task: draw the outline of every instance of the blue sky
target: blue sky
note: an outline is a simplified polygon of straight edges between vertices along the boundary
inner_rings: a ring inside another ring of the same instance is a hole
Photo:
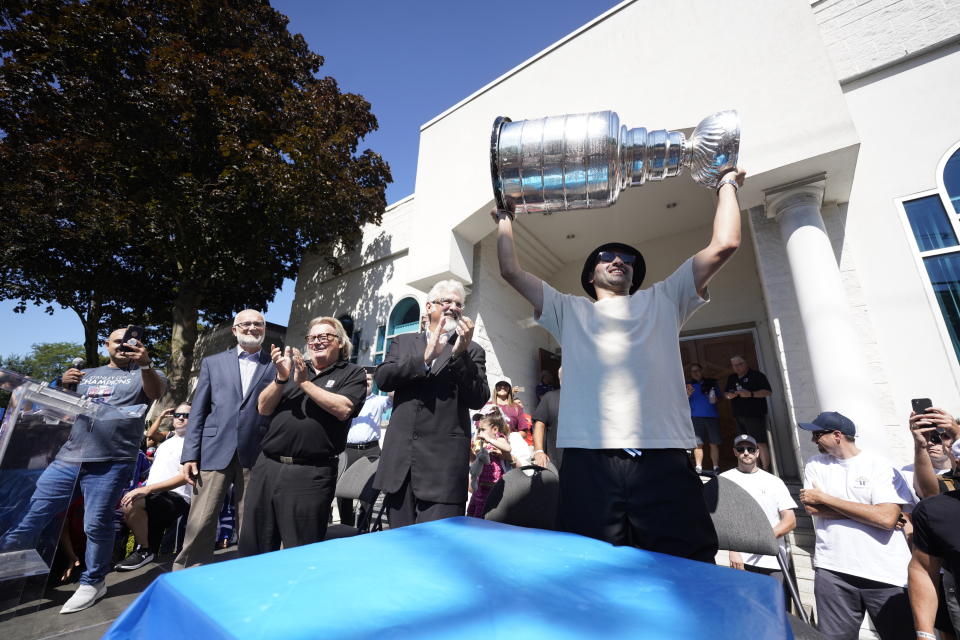
[[[615,5],[616,0],[495,0],[454,2],[434,0],[355,0],[349,3],[330,0],[273,0],[272,5],[290,18],[289,30],[303,34],[311,49],[326,58],[321,73],[336,78],[342,91],[362,94],[370,103],[381,128],[362,143],[381,154],[390,164],[394,180],[387,190],[387,202],[394,202],[414,192],[420,125],[533,55]],[[43,313],[43,307],[30,308],[24,315],[13,313],[14,301],[0,302],[0,354],[27,353],[33,343],[65,340],[83,343],[81,323],[72,311],[57,309],[53,317]],[[293,296],[293,282],[288,280],[266,312],[267,320],[286,325]]]

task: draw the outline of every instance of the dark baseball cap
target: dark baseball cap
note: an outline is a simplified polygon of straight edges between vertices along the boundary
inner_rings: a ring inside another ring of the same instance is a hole
[[[612,242],[601,245],[589,254],[584,264],[581,276],[581,284],[586,293],[593,299],[597,299],[595,287],[590,281],[599,258],[600,251],[610,251],[635,255],[636,259],[633,265],[632,283],[629,293],[633,294],[642,284],[645,274],[645,262],[641,253],[632,246],[617,242]]]
[[[852,436],[856,436],[856,428],[854,423],[848,418],[840,413],[839,412],[822,412],[810,423],[797,423],[800,428],[810,431],[840,431],[843,435]]]
[[[741,444],[745,442],[750,444],[756,447],[758,443],[753,437],[747,434],[740,434],[735,438],[733,443],[734,447]]]

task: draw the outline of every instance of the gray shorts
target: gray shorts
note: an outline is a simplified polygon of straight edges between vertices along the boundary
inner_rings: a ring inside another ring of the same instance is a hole
[[[693,417],[692,419],[695,433],[698,445],[705,443],[716,444],[721,444],[720,426],[719,419],[707,417]]]

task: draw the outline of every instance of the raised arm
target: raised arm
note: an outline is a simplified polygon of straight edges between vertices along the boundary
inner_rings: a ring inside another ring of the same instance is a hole
[[[501,275],[512,287],[533,305],[535,315],[539,317],[543,304],[543,284],[540,279],[522,269],[516,254],[513,232],[513,214],[504,210],[495,210],[492,215],[497,224],[498,231],[497,244],[499,263]]]
[[[745,175],[744,170],[733,169],[723,175],[721,179],[711,241],[708,246],[695,255],[693,265],[695,285],[698,292],[702,297],[705,293],[709,282],[738,249],[741,241],[741,219],[736,187],[727,181],[733,179],[738,186],[742,185]]]

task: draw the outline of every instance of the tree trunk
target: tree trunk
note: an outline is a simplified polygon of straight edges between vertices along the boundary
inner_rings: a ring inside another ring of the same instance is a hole
[[[187,283],[183,283],[173,306],[172,315],[173,319],[171,341],[170,388],[170,395],[174,404],[188,400],[189,383],[193,362],[194,347],[197,338],[198,307],[201,299],[195,288]]]
[[[98,335],[98,331],[101,317],[101,307],[99,301],[93,300],[88,308],[86,317],[79,312],[75,310],[80,318],[84,331],[84,343],[86,367],[92,368],[99,366],[100,362],[99,350],[100,344]]]

